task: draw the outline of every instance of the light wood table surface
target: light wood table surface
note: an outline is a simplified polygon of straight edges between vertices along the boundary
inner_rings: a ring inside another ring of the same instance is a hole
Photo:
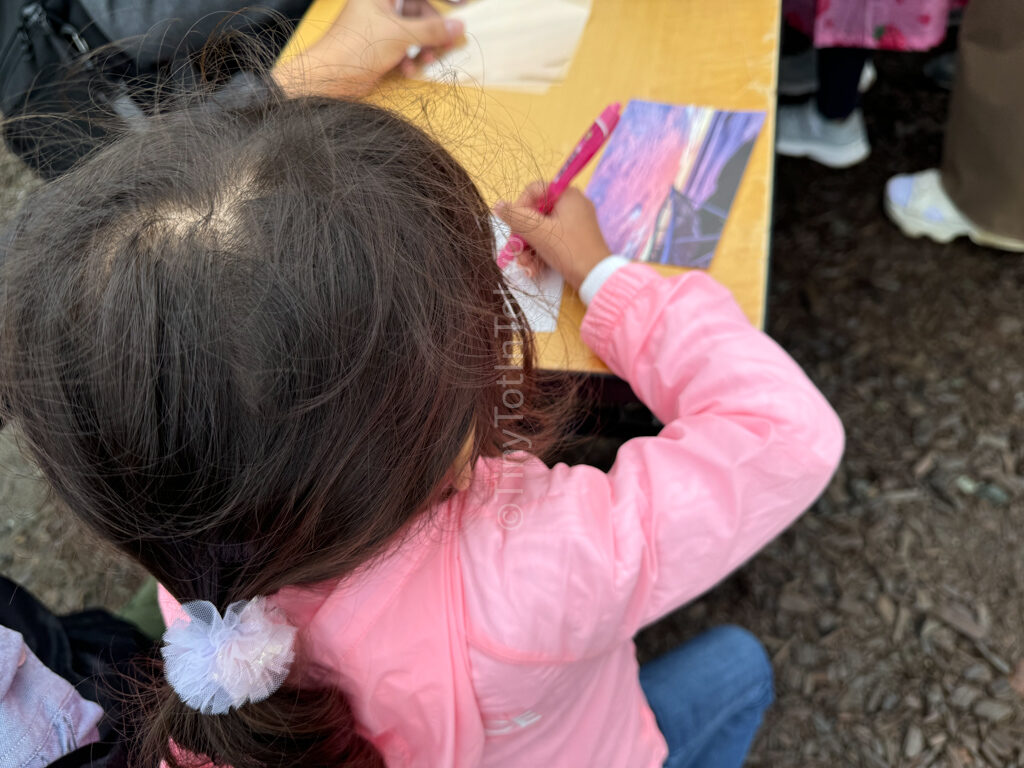
[[[760,110],[767,113],[709,272],[730,289],[752,322],[762,326],[765,312],[773,171],[773,148],[780,0],[593,0],[592,13],[566,79],[542,94],[516,93],[484,88],[415,83],[395,77],[386,81],[372,100],[397,109],[418,124],[426,125],[468,169],[489,201],[514,198],[529,180],[551,177],[597,114],[610,102],[639,99],[740,110]],[[573,290],[566,287],[557,332],[537,335],[542,368],[602,373],[608,370],[581,342],[578,329],[585,309]],[[291,57],[320,38],[343,7],[345,0],[314,0],[281,58]],[[575,183],[583,188],[597,163],[596,159]],[[665,274],[683,271],[677,267],[657,266]]]

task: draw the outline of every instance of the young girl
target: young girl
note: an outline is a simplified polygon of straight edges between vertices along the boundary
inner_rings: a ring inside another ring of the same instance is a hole
[[[151,571],[166,589],[167,632],[137,765],[317,766],[525,766],[638,768],[739,765],[771,696],[770,666],[757,641],[737,628],[717,629],[638,671],[633,634],[714,586],[792,522],[821,492],[841,456],[843,431],[834,412],[793,361],[747,321],[727,290],[699,271],[670,278],[610,256],[589,202],[571,189],[548,217],[531,212],[540,186],[498,213],[589,302],[582,337],[666,424],[659,436],[628,441],[608,474],[587,466],[546,466],[534,456],[546,436],[531,339],[495,264],[490,212],[462,167],[424,133],[384,110],[343,100],[269,97],[249,106],[200,107],[153,118],[28,199],[4,247],[0,312],[0,400],[55,489],[76,515]]]

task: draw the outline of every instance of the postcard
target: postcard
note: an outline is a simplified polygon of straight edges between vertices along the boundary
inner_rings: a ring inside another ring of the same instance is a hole
[[[764,113],[728,111],[698,106],[681,106],[636,100],[629,102],[589,184],[586,195],[595,203],[601,228],[613,252],[634,260],[688,267],[707,268],[711,262],[756,139],[764,121]]]

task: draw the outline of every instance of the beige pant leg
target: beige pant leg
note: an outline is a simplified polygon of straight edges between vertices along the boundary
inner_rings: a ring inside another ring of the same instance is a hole
[[[1024,240],[1024,0],[971,0],[966,9],[959,40],[958,68],[950,106],[942,169],[943,186],[961,212],[977,226],[994,234]]]

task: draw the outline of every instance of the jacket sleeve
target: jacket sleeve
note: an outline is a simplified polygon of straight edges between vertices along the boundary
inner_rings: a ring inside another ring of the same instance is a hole
[[[838,416],[798,366],[773,340],[751,326],[727,290],[703,273],[693,272],[667,279],[644,265],[631,264],[616,271],[601,287],[588,310],[582,329],[583,339],[665,424],[659,435],[625,442],[608,474],[587,466],[546,468],[530,461],[518,473],[502,470],[505,495],[492,502],[497,525],[478,524],[468,532],[462,560],[468,572],[467,607],[493,651],[532,647],[535,658],[578,658],[607,648],[709,589],[744,562],[798,517],[823,490],[841,459],[844,437]],[[502,617],[502,611],[519,616],[514,623]],[[513,596],[495,601],[496,592]]]

